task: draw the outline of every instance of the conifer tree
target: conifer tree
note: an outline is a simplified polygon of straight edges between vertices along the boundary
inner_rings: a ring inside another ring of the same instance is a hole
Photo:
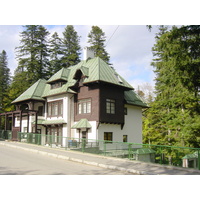
[[[44,79],[48,78],[47,74],[49,66],[49,47],[48,40],[47,40],[50,33],[49,33],[45,27],[40,25],[38,29],[37,38],[38,36],[38,44],[37,48],[38,56],[37,55],[38,64],[36,72],[36,78],[35,76],[36,82],[39,79]]]
[[[109,61],[110,57],[105,49],[105,44],[104,44],[106,40],[106,37],[104,32],[97,26],[92,26],[92,30],[91,31],[88,35],[88,42],[91,46],[90,47],[94,50],[95,54],[95,56],[99,57],[105,61],[105,62],[109,64]]]
[[[75,65],[80,62],[80,52],[81,48],[79,44],[80,42],[80,38],[72,25],[67,25],[64,32],[63,33],[63,46],[62,50],[63,52],[62,63],[64,67],[67,67]]]
[[[21,38],[20,42],[21,46],[17,47],[16,50],[17,56],[19,63],[18,69],[19,68],[21,68],[21,71],[26,71],[27,73],[28,79],[28,83],[26,84],[32,84],[36,81],[41,78],[46,78],[46,73],[48,65],[48,58],[47,60],[48,54],[47,37],[49,33],[46,29],[46,28],[40,25],[28,25],[24,26],[24,31],[20,33]]]
[[[7,90],[10,84],[10,69],[8,67],[8,62],[7,55],[5,50],[3,50],[1,54],[0,52],[0,112],[6,111],[6,102]]]
[[[51,76],[62,68],[61,60],[62,48],[61,50],[62,44],[62,42],[60,38],[59,37],[57,32],[55,32],[51,37],[50,42],[49,40],[50,52],[50,65],[48,73],[49,73],[49,76]]]
[[[164,30],[162,26],[160,32],[156,38],[156,43],[153,48],[154,59],[152,63],[155,69],[156,77],[156,93],[157,95],[155,101],[150,105],[151,107],[146,114],[146,119],[144,123],[144,143],[148,142],[155,144],[196,147],[200,147],[200,120],[199,122],[200,115],[199,94],[198,90],[199,86],[198,79],[196,81],[195,77],[199,77],[200,52],[200,48],[194,48],[196,45],[200,47],[200,28],[195,27],[191,28],[187,26],[183,26],[180,28],[174,27],[169,31]],[[195,28],[195,34],[193,33]]]

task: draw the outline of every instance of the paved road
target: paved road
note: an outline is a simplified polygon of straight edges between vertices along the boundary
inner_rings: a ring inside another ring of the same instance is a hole
[[[130,175],[134,175],[132,174],[115,170],[104,169],[96,166],[92,166],[84,164],[74,162],[70,161],[66,161],[58,159],[51,157],[41,155],[25,151],[19,149],[9,148],[10,147],[0,145],[0,175],[126,175],[124,174]]]

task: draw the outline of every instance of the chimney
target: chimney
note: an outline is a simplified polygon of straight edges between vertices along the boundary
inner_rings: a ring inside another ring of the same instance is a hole
[[[94,58],[95,57],[94,52],[94,50],[92,48],[88,47],[84,47],[84,52],[83,50],[84,56],[84,60],[87,60],[89,58]]]

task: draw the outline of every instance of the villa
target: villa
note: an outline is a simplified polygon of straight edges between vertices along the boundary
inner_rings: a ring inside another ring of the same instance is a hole
[[[100,57],[95,57],[92,51],[87,47],[84,60],[74,66],[67,68],[62,68],[48,80],[40,79],[12,102],[17,107],[15,111],[0,114],[0,118],[5,116],[5,130],[12,130],[12,140],[17,140],[17,132],[28,132],[41,134],[45,136],[49,135],[75,138],[79,138],[125,142],[142,143],[142,110],[148,107],[134,91],[133,87],[122,77],[116,72],[114,68],[107,64]],[[64,142],[57,137],[54,141],[55,145],[64,145]],[[48,140],[44,136],[42,143],[48,145]]]

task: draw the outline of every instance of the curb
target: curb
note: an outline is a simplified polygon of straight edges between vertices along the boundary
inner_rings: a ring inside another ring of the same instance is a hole
[[[131,173],[139,175],[146,175],[149,174],[145,172],[132,169],[128,169],[121,167],[114,166],[110,165],[103,164],[95,162],[82,160],[80,159],[70,157],[57,154],[51,153],[50,153],[43,151],[32,149],[21,147],[13,145],[2,143],[0,143],[0,145],[6,146],[9,147],[23,150],[42,155],[46,155],[50,157],[53,157],[59,159],[71,161],[85,164],[89,165],[96,166],[107,169],[116,170]],[[156,175],[155,173],[154,175]]]
[[[61,155],[54,153],[49,153],[44,151],[22,147],[4,143],[0,143],[0,145],[7,146],[13,148],[19,149],[27,151],[34,153],[37,153],[41,155],[45,155],[59,159],[71,161],[85,164],[89,165],[96,166],[107,169],[116,170],[131,173],[139,175],[168,175],[170,174],[166,174],[152,173],[154,172],[149,173],[149,172],[132,169],[128,169],[123,167],[118,167],[116,166],[103,164],[95,162],[89,161],[84,160],[66,156]],[[168,166],[162,165],[163,168],[169,169],[174,170],[172,169],[179,170],[189,172],[198,172],[199,174],[199,170],[184,168],[172,166]],[[155,163],[151,163],[151,166],[159,166],[159,165]],[[111,159],[118,160],[122,161],[118,158],[108,158]],[[139,163],[141,163],[142,162],[136,161],[134,162]],[[107,158],[106,156],[105,159]]]

